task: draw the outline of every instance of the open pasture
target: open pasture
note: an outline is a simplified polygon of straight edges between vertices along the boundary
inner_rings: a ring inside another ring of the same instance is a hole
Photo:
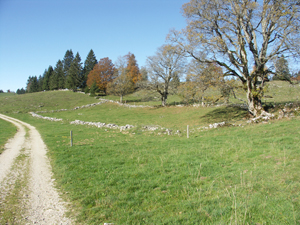
[[[298,116],[281,120],[272,120],[267,123],[246,125],[247,112],[237,107],[216,106],[212,107],[181,107],[177,106],[144,108],[129,108],[113,103],[107,103],[88,108],[71,110],[75,107],[97,102],[98,100],[82,94],[70,92],[43,92],[39,93],[0,98],[1,112],[30,123],[38,129],[48,147],[48,151],[57,185],[63,193],[63,197],[71,201],[70,213],[76,216],[78,224],[99,224],[104,223],[127,224],[300,224],[300,174],[300,156],[299,151],[300,121]],[[84,121],[114,123],[120,126],[128,124],[135,125],[132,129],[121,132],[117,129],[98,128],[84,125],[71,125],[70,121],[77,120]],[[157,125],[173,130],[180,129],[181,135],[170,135],[157,131],[143,131],[143,126]],[[198,128],[213,123],[223,121],[240,124],[240,126],[203,130]],[[58,123],[32,117],[27,111],[49,111],[40,115],[64,119]],[[289,98],[274,94],[271,101],[284,104],[289,102]],[[138,101],[138,96],[128,96],[128,103],[149,105],[146,102]],[[297,103],[297,93],[293,89],[290,100]],[[186,138],[186,125],[191,127],[190,139]],[[70,130],[73,130],[73,147],[70,147]],[[60,112],[50,112],[50,110],[65,109],[69,110]]]

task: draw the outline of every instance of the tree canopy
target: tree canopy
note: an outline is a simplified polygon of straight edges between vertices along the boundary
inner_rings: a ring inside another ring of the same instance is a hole
[[[94,67],[97,64],[97,60],[93,50],[91,49],[84,63],[84,65],[82,73],[83,75],[82,74],[82,79],[81,84],[82,88],[85,88],[88,76],[88,73],[89,75],[90,71],[92,71]]]
[[[275,80],[283,80],[291,82],[291,74],[289,69],[288,62],[283,55],[277,59],[276,60],[274,64],[276,73],[275,74],[273,78]]]
[[[98,88],[106,93],[107,85],[110,82],[114,79],[115,69],[114,65],[111,60],[107,57],[99,60],[98,64],[95,65],[93,70],[89,73],[87,81],[87,85],[90,87],[92,86],[95,81],[98,87]]]
[[[135,58],[135,55],[129,52],[125,57],[127,61],[127,65],[126,70],[127,76],[130,77],[130,78],[135,85],[140,79],[141,81],[141,76],[137,62]]]
[[[204,0],[192,0],[182,6],[183,14],[187,20],[187,27],[181,31],[171,31],[169,35],[169,40],[177,44],[188,55],[201,62],[210,63],[215,63],[223,68],[225,76],[236,76],[244,85],[247,93],[248,107],[249,111],[255,116],[259,114],[263,111],[261,101],[264,91],[265,78],[271,73],[275,73],[270,69],[265,70],[267,64],[280,55],[292,56],[299,57],[299,50],[296,43],[299,42],[299,9],[300,5],[298,1],[292,0],[265,0],[261,1],[253,0],[212,0],[208,1]],[[255,69],[251,72],[253,65]]]
[[[72,62],[70,67],[67,73],[66,82],[66,87],[71,90],[76,91],[80,83],[80,80],[82,69],[81,57],[80,56],[78,52]]]
[[[185,67],[185,63],[186,61],[180,49],[170,45],[163,45],[157,50],[155,55],[148,57],[147,62],[149,73],[149,80],[145,82],[140,82],[140,86],[149,89],[157,91],[161,95],[162,106],[165,106],[170,89],[172,89],[172,84],[176,84],[171,82],[174,77],[176,76],[180,77],[184,71]]]

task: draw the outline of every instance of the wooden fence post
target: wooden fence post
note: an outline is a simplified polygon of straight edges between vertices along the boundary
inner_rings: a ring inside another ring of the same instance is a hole
[[[72,147],[73,146],[73,142],[72,129],[70,132],[70,146]]]

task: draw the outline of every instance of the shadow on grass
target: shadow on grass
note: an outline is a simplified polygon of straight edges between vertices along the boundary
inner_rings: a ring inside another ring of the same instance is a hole
[[[210,123],[215,122],[231,121],[234,120],[234,121],[241,120],[247,116],[248,112],[247,110],[240,107],[232,106],[226,106],[228,107],[223,107],[217,108],[214,110],[201,117],[200,118],[205,121]]]
[[[174,101],[166,104],[169,106],[173,106],[180,105],[186,105],[184,106],[189,105],[187,104],[183,101]]]
[[[275,101],[271,102],[268,102],[263,104],[264,109],[268,112],[273,113],[277,112],[285,108],[291,109],[295,108],[300,107],[300,101],[280,101],[276,102]]]

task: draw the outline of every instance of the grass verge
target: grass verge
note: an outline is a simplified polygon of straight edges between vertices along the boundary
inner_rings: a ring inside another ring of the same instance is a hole
[[[16,132],[17,128],[11,123],[4,120],[0,119],[0,155],[3,152],[4,148],[4,146],[8,140],[9,139],[13,137]]]

